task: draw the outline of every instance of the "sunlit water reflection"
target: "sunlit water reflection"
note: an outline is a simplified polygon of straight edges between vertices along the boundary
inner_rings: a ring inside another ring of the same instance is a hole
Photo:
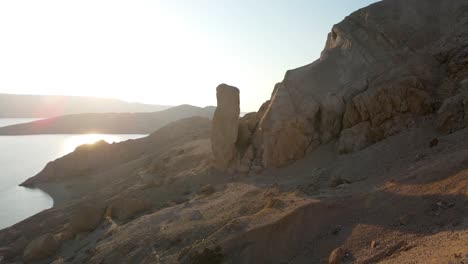
[[[39,190],[33,190],[17,186],[24,181],[39,172],[48,162],[71,152],[79,145],[93,143],[100,140],[104,140],[109,143],[116,142],[142,137],[146,135],[118,135],[96,134],[87,134],[85,135],[45,135],[23,136],[0,136],[0,229],[7,227],[52,206],[54,201],[45,193]],[[0,119],[0,124],[7,123],[4,119]],[[7,124],[13,124],[12,119],[9,119]],[[23,120],[17,120],[17,124]]]

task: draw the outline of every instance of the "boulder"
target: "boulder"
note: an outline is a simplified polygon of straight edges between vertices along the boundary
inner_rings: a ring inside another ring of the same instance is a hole
[[[89,205],[84,205],[79,208],[74,212],[70,222],[70,226],[75,233],[93,231],[100,224],[104,214],[105,209],[103,206]]]
[[[238,159],[237,170],[240,172],[244,173],[248,173],[251,169],[253,161],[255,158],[255,150],[253,146],[251,145],[249,145],[245,151],[239,153],[242,153],[242,155],[239,155]]]
[[[328,264],[338,264],[342,263],[343,260],[346,254],[345,250],[340,247],[332,251],[330,255],[328,260]]]
[[[258,112],[250,113],[243,116],[239,121],[238,138],[236,144],[236,149],[237,153],[236,160],[236,168],[238,172],[248,173],[254,167],[262,169],[262,158],[261,154],[262,144],[262,131],[264,130],[258,128],[266,112],[269,108],[270,100],[263,103]]]
[[[254,113],[249,113],[245,115],[239,120],[238,135],[236,143],[236,149],[242,157],[245,152],[250,144],[251,144],[251,140],[257,126],[259,120],[258,119],[257,113],[253,112]]]
[[[210,184],[208,184],[203,186],[198,190],[198,194],[208,196],[216,192],[216,189]]]
[[[236,155],[236,146],[235,146],[238,136],[239,116],[240,112],[239,103],[239,90],[235,87],[224,84],[222,84],[217,87],[217,107],[213,117],[212,124],[211,140],[212,150],[214,157],[214,165],[219,169],[227,169],[232,163]]]
[[[202,214],[199,210],[195,210],[191,212],[190,212],[186,219],[186,220],[191,221],[198,221],[204,219],[203,215]]]
[[[362,149],[368,146],[372,143],[370,136],[370,122],[362,122],[350,128],[345,129],[341,131],[340,137],[338,141],[338,145],[337,147],[338,153],[343,154],[354,152]]]
[[[49,264],[65,264],[67,263],[63,257],[60,257],[56,259],[52,262]]]
[[[45,234],[33,240],[28,244],[23,253],[23,258],[25,262],[29,262],[41,260],[45,259],[49,257],[53,256],[59,247],[59,243],[53,234]]]
[[[148,199],[144,197],[133,195],[122,195],[113,200],[110,204],[108,208],[108,212],[105,214],[110,214],[111,218],[119,220],[126,220],[138,214],[148,210],[152,207],[152,203]]]
[[[442,132],[446,133],[450,133],[468,126],[468,92],[464,92],[466,93],[461,93],[452,97],[447,98],[439,109],[437,113],[436,124],[437,129]]]
[[[18,254],[17,250],[16,250],[12,247],[9,246],[5,247],[0,247],[0,259],[6,260],[10,259],[14,257]]]

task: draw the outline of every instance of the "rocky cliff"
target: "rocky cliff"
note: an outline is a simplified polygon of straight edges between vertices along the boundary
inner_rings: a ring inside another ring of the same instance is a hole
[[[301,158],[321,145],[337,139],[337,152],[346,153],[357,151],[388,137],[411,125],[415,117],[433,114],[439,115],[435,126],[442,131],[449,132],[467,126],[468,54],[468,1],[410,0],[393,0],[380,2],[355,12],[333,27],[320,58],[313,63],[287,72],[283,81],[275,86],[270,100],[265,103],[257,113],[248,114],[241,119],[239,129],[237,167],[242,171],[248,171],[252,168],[267,167],[281,167]]]
[[[333,28],[320,59],[311,64],[288,72],[282,82],[276,85],[271,98],[255,113],[249,113],[239,119],[239,90],[226,84],[218,87],[218,106],[213,122],[205,118],[191,118],[171,123],[145,138],[113,144],[100,143],[81,147],[68,155],[52,162],[23,185],[40,188],[53,195],[55,203],[53,207],[0,232],[0,256],[7,263],[158,263],[408,263],[468,263],[468,135],[467,120],[468,34],[468,2],[464,0],[385,0],[355,12]]]

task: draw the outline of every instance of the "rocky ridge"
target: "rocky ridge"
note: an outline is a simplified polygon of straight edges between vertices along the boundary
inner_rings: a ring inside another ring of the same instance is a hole
[[[145,113],[89,113],[59,116],[26,123],[13,125],[4,127],[0,127],[0,135],[27,135],[50,134],[87,134],[91,133],[112,134],[149,134],[170,123],[175,121],[193,116],[199,116],[212,118],[215,107],[208,107],[202,108],[189,105],[181,105],[157,112]]]
[[[358,263],[465,263],[468,259],[466,244],[468,237],[468,129],[466,125],[467,30],[468,2],[460,0],[386,0],[355,12],[333,28],[320,59],[311,64],[288,72],[282,82],[276,85],[271,98],[256,112],[238,118],[238,89],[227,85],[218,86],[219,111],[213,121],[203,118],[190,118],[171,123],[145,138],[114,144],[101,143],[79,147],[75,152],[50,163],[37,175],[23,184],[47,190],[54,198],[55,206],[0,232],[0,255],[9,263],[26,262],[43,263]]]
[[[302,158],[322,144],[337,140],[337,151],[342,154],[357,151],[397,133],[412,124],[417,116],[437,114],[435,125],[440,131],[451,132],[467,126],[467,110],[468,72],[467,68],[468,46],[468,30],[467,3],[463,1],[410,1],[394,0],[380,2],[355,12],[333,27],[320,58],[311,64],[287,72],[283,81],[275,86],[270,100],[264,103],[258,112],[245,115],[239,122],[237,159],[231,166],[245,172],[261,168],[280,167]]]

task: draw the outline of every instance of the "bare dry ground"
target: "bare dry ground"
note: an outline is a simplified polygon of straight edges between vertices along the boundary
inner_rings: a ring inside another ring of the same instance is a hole
[[[55,254],[36,263],[328,263],[328,257],[335,248],[342,248],[342,263],[468,263],[468,128],[448,135],[438,134],[432,127],[432,118],[424,117],[403,132],[356,153],[345,155],[336,155],[336,142],[324,145],[296,163],[281,169],[270,169],[257,174],[228,174],[211,169],[210,120],[201,118],[190,118],[168,125],[146,138],[111,145],[103,143],[81,147],[75,152],[48,165],[44,171],[25,184],[48,190],[57,199],[54,207],[0,232],[0,247],[8,247],[12,251],[6,263],[21,262],[23,249],[30,240],[46,233],[52,233],[60,243]],[[86,205],[105,210],[105,217],[89,230],[81,231],[74,228],[72,222],[85,212],[82,208]],[[438,137],[438,145],[430,147],[430,142]]]

